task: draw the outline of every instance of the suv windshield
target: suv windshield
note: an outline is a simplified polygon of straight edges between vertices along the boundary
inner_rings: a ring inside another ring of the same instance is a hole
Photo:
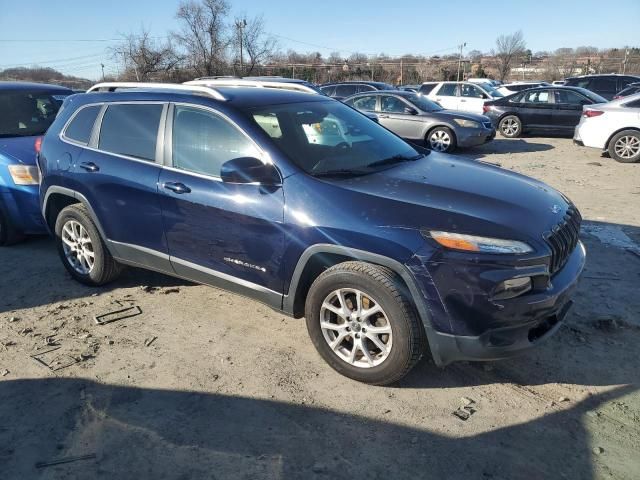
[[[248,112],[259,126],[266,131],[276,144],[292,161],[306,172],[316,176],[329,175],[356,175],[370,173],[392,164],[417,159],[423,156],[418,151],[395,135],[360,113],[339,102],[306,102],[292,104],[276,105],[253,109]]]
[[[66,95],[55,92],[4,91],[0,93],[0,137],[33,136],[43,135],[54,120],[63,100]]]
[[[504,95],[491,85],[487,83],[482,83],[481,86],[485,91],[495,98],[504,97]]]
[[[430,100],[424,96],[419,94],[411,95],[404,97],[412,103],[422,111],[430,112],[434,112],[439,111],[444,109],[438,104]]]

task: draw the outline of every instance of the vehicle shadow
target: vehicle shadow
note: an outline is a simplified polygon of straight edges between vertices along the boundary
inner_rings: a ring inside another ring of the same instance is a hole
[[[490,142],[479,146],[466,148],[457,150],[454,154],[474,159],[481,159],[489,155],[523,154],[526,153],[548,151],[555,147],[542,141],[545,140],[538,137],[527,137],[515,139],[508,139],[498,137]]]
[[[620,387],[527,422],[479,433],[453,416],[448,418],[456,427],[458,438],[404,425],[307,406],[219,394],[106,385],[87,379],[50,379],[0,381],[0,455],[3,479],[48,478],[82,479],[105,478],[146,479],[304,479],[308,478],[355,479],[473,479],[482,478],[520,480],[561,478],[587,480],[595,478],[590,428],[592,420],[586,414],[637,390],[633,386]],[[90,454],[96,457],[58,465],[36,468],[36,463]],[[627,458],[626,469],[634,468],[634,460]]]

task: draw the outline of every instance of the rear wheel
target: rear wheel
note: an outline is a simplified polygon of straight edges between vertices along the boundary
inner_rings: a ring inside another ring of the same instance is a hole
[[[59,254],[66,269],[77,281],[92,286],[99,286],[113,281],[120,273],[122,268],[113,258],[107,249],[98,231],[87,210],[83,205],[76,204],[64,208],[57,217],[55,228],[56,239]]]
[[[616,161],[624,163],[634,163],[640,161],[640,132],[633,130],[625,130],[615,135],[609,143],[608,152]]]
[[[451,129],[444,127],[436,127],[427,134],[426,142],[428,147],[433,150],[446,153],[452,152],[456,147],[456,139]]]
[[[498,127],[500,132],[502,136],[509,138],[516,138],[520,136],[522,132],[522,125],[521,121],[518,116],[512,115],[508,115],[501,119]]]
[[[330,366],[343,375],[361,382],[378,385],[387,385],[400,380],[417,363],[425,348],[424,331],[400,279],[390,269],[362,262],[345,262],[328,269],[318,277],[312,285],[306,300],[305,313],[308,332],[317,351]]]

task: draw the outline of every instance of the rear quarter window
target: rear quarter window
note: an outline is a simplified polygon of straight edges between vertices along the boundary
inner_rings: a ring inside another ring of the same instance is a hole
[[[81,108],[75,115],[64,131],[64,136],[73,141],[86,145],[89,143],[91,135],[98,113],[102,107],[99,105],[94,105]]]
[[[163,104],[115,104],[108,107],[103,117],[98,148],[107,152],[124,155],[144,160],[155,161],[155,155],[157,136]]]
[[[426,95],[428,94],[435,88],[436,84],[425,84],[427,85],[422,85],[419,90],[420,93],[424,95]]]

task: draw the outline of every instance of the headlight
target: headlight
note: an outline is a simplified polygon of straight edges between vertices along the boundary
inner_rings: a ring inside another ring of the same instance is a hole
[[[40,181],[40,175],[37,167],[29,165],[9,165],[8,168],[13,181],[17,185],[38,185]]]
[[[474,252],[492,253],[501,254],[519,254],[528,253],[533,251],[532,247],[521,241],[491,238],[438,231],[423,232],[423,236],[433,239],[439,244],[450,249]]]
[[[470,120],[464,119],[454,119],[454,122],[461,127],[472,128],[481,128],[481,124],[478,122]]]

